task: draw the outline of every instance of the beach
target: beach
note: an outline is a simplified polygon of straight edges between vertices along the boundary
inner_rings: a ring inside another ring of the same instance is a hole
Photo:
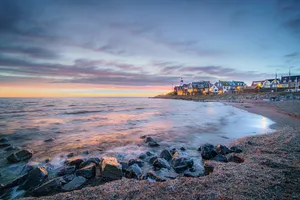
[[[79,190],[46,197],[36,198],[29,197],[28,199],[299,199],[300,197],[300,136],[299,128],[300,122],[297,114],[299,111],[299,101],[270,102],[256,101],[250,101],[242,103],[224,102],[229,105],[254,113],[265,116],[276,122],[274,126],[276,132],[242,138],[235,141],[230,145],[239,145],[244,151],[238,155],[245,160],[243,163],[234,163],[230,162],[226,163],[207,161],[205,162],[214,166],[214,172],[206,176],[195,178],[182,177],[162,182],[156,182],[152,183],[145,180],[136,180],[124,178],[98,186],[86,188]]]

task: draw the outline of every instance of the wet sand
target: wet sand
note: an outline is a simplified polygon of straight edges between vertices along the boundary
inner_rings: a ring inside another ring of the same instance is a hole
[[[242,103],[226,103],[236,107],[270,118],[277,123],[273,126],[278,130],[275,133],[246,137],[233,142],[232,144],[236,144],[241,146],[244,152],[238,155],[246,160],[244,163],[222,163],[207,161],[215,166],[214,172],[208,176],[197,178],[186,178],[184,177],[169,181],[151,183],[147,181],[140,181],[124,178],[121,180],[108,183],[95,187],[85,188],[81,190],[58,194],[53,196],[38,198],[41,199],[125,199],[216,199],[220,200],[227,199],[300,199],[300,133],[299,129],[300,123],[300,119],[295,115],[300,109],[299,102],[292,104],[289,102],[278,102],[273,103],[260,101],[253,101]],[[290,112],[292,106],[292,112]]]

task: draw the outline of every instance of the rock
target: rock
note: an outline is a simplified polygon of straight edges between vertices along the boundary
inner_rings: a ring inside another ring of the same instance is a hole
[[[244,161],[244,159],[239,157],[232,153],[233,154],[228,154],[227,157],[228,162],[243,163]]]
[[[73,180],[76,176],[73,174],[68,174],[70,175],[65,175],[61,177],[58,178],[60,178],[62,183],[65,184]]]
[[[134,164],[128,167],[129,168],[124,169],[124,173],[126,178],[137,178],[139,179],[142,174],[142,169],[136,164]]]
[[[69,175],[74,173],[76,169],[76,166],[74,165],[72,166],[66,166],[61,168],[57,174],[59,176]]]
[[[61,180],[60,178],[55,178],[43,184],[37,188],[32,192],[33,196],[40,197],[38,196],[43,196],[51,194],[58,192],[61,188],[62,185]]]
[[[147,155],[146,153],[142,153],[137,157],[140,159],[144,159],[148,156]]]
[[[152,180],[161,182],[162,181],[166,181],[166,179],[159,176],[158,176],[156,172],[152,170],[149,170],[144,177],[144,179],[152,179]]]
[[[74,155],[74,153],[70,153],[66,156],[69,158],[73,157]]]
[[[177,152],[176,148],[174,148],[170,150],[170,153],[173,155]]]
[[[211,160],[219,162],[228,162],[226,157],[224,155],[218,154],[218,155],[211,159]]]
[[[171,167],[168,162],[168,161],[163,158],[158,158],[153,162],[153,166],[155,167],[155,171],[157,169],[165,168],[170,169]]]
[[[189,177],[200,177],[205,175],[205,173],[201,171],[202,172],[198,171],[194,170],[196,169],[190,168],[192,169],[188,169],[184,171],[184,176]]]
[[[89,151],[87,150],[83,152],[84,155],[88,155],[89,153]]]
[[[172,155],[171,155],[170,151],[169,151],[165,149],[165,150],[162,151],[160,155],[161,158],[163,158],[168,161],[172,159]]]
[[[92,163],[96,164],[94,165],[99,165],[100,161],[100,159],[95,157],[96,158],[90,158],[87,160],[81,163],[79,166],[80,169],[91,164]]]
[[[113,157],[104,157],[102,158],[101,167],[101,176],[106,179],[113,180],[121,179],[122,177],[122,168],[120,164],[121,163],[118,163],[117,159]]]
[[[128,165],[130,166],[134,164],[136,164],[140,167],[143,167],[144,163],[143,161],[135,159],[131,159],[128,161]]]
[[[153,156],[149,159],[149,163],[151,164],[155,163],[154,162],[158,157],[157,156]]]
[[[151,137],[146,137],[145,139],[145,143],[153,142],[157,142]]]
[[[86,183],[87,179],[81,176],[78,176],[76,177],[71,181],[63,186],[62,185],[62,190],[65,191],[71,191],[77,189],[79,189]]]
[[[233,146],[229,148],[231,149],[230,150],[235,153],[241,153],[242,151],[243,150],[239,147],[237,146]]]
[[[156,142],[149,142],[148,145],[150,147],[156,147],[161,146]]]
[[[12,163],[14,163],[27,160],[31,158],[33,153],[29,150],[23,149],[25,150],[21,150],[15,153],[10,154],[7,158],[8,161]]]
[[[205,144],[200,147],[201,151],[201,155],[203,159],[207,159],[207,160],[212,158],[215,157],[218,153],[217,149],[211,144]]]
[[[11,146],[11,144],[5,143],[0,143],[0,148],[5,148]]]
[[[22,169],[20,173],[21,174],[26,174],[30,172],[30,171],[34,169],[35,168],[31,165],[25,165]]]
[[[85,160],[78,158],[70,158],[66,160],[65,163],[66,165],[71,166],[75,165],[77,169],[78,167],[79,169],[80,164]]]
[[[146,153],[147,156],[151,156],[156,155],[152,152],[148,151]]]
[[[8,139],[6,138],[0,138],[0,143],[7,143],[8,141]]]
[[[54,140],[54,138],[51,138],[44,140],[44,142],[53,142]]]
[[[144,139],[148,136],[147,135],[144,135],[140,136],[140,139]]]
[[[95,177],[96,171],[96,164],[94,163],[90,163],[90,164],[81,169],[77,170],[76,172],[76,176],[82,176],[88,179],[90,179],[94,177]]]
[[[29,172],[27,180],[21,185],[21,189],[25,190],[32,189],[38,186],[45,181],[48,176],[48,173],[46,169],[42,167],[37,167]]]
[[[182,151],[186,151],[186,148],[185,147],[181,147],[180,150]]]
[[[20,148],[14,146],[10,146],[4,149],[5,151],[9,151],[20,150]]]
[[[205,163],[204,166],[206,176],[207,175],[213,172],[214,168],[214,165],[210,163]]]
[[[181,173],[185,171],[187,169],[192,167],[193,165],[193,160],[191,158],[185,157],[175,157],[177,158],[173,158],[171,162],[173,168],[177,173]]]
[[[4,193],[5,189],[3,184],[0,184],[0,198]]]
[[[28,174],[26,174],[17,178],[3,187],[6,189],[11,188],[19,185],[23,183],[27,180],[28,176]]]
[[[220,144],[216,146],[216,148],[219,154],[225,155],[230,153],[231,152],[230,149],[229,150],[226,146],[222,145],[221,146]]]

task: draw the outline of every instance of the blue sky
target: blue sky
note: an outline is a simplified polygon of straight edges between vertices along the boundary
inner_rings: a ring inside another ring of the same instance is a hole
[[[153,0],[111,0],[107,1],[95,0],[25,0],[1,0],[0,5],[0,87],[0,96],[4,96],[9,91],[26,91],[31,94],[42,89],[44,95],[49,91],[49,96],[54,95],[53,90],[61,94],[67,92],[69,96],[80,93],[88,96],[93,94],[110,95],[150,95],[160,93],[170,89],[172,85],[178,84],[181,77],[187,82],[202,80],[209,80],[213,82],[219,80],[242,80],[249,84],[254,80],[273,78],[276,71],[281,75],[287,75],[290,67],[292,74],[300,74],[300,1],[296,0]]]

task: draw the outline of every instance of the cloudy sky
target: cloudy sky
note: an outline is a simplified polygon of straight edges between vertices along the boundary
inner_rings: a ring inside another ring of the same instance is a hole
[[[276,71],[280,75],[287,75],[290,67],[292,74],[300,74],[300,0],[294,0],[108,0],[0,0],[0,96],[150,96],[168,91],[174,85],[178,84],[181,77],[187,82],[203,80],[242,80],[249,84],[254,80],[273,78]]]

